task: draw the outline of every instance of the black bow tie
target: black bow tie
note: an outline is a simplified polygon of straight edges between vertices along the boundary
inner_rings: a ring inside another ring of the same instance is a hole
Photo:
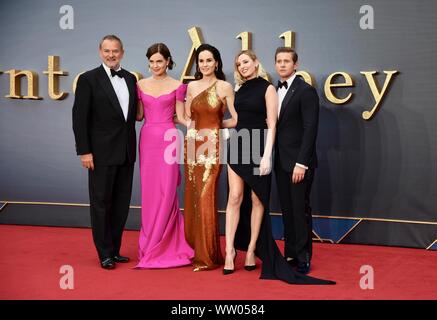
[[[123,78],[123,75],[121,70],[117,71],[116,71],[112,69],[110,69],[111,73],[112,78],[113,77],[117,75],[118,77]]]
[[[285,87],[285,89],[288,89],[288,85],[287,81],[282,82],[278,80],[278,89],[283,88],[281,87]]]

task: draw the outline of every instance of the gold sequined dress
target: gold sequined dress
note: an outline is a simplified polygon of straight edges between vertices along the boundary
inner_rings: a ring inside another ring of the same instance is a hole
[[[221,169],[219,158],[220,146],[219,132],[222,123],[225,106],[216,94],[216,82],[193,98],[191,105],[191,125],[187,132],[184,151],[185,161],[185,203],[184,208],[185,236],[190,246],[194,249],[195,255],[193,262],[194,271],[208,270],[215,269],[224,263],[220,248],[219,219],[217,208],[217,187]]]

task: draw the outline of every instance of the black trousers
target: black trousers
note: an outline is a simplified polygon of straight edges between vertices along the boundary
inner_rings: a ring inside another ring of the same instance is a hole
[[[108,166],[95,165],[94,170],[89,170],[89,185],[90,207],[91,222],[93,238],[100,260],[119,254],[122,240],[122,235],[128,215],[131,197],[134,165],[126,163],[124,165]]]
[[[275,167],[276,178],[283,219],[285,244],[284,255],[287,258],[296,258],[301,262],[310,262],[312,255],[312,219],[310,203],[310,195],[314,174],[314,168],[309,168],[305,173],[304,180],[294,185],[291,180],[292,173],[284,171],[277,161]]]

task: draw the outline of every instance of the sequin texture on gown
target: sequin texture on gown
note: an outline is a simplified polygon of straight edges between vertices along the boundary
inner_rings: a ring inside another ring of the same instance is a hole
[[[223,118],[224,106],[216,94],[216,81],[214,84],[193,98],[191,105],[191,114],[192,126],[188,129],[185,144],[185,206],[184,210],[185,226],[185,235],[188,242],[195,252],[193,263],[194,271],[208,270],[217,268],[224,263],[220,248],[219,219],[217,209],[217,185],[221,167],[219,160],[220,141],[219,134]]]

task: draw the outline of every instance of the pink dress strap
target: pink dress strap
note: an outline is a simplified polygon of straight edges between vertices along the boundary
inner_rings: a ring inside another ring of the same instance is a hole
[[[184,102],[185,100],[187,88],[187,85],[185,84],[181,84],[176,90],[176,100]]]
[[[141,94],[142,92],[138,83],[137,81],[136,86],[137,94],[137,98],[140,102],[141,100]]]

